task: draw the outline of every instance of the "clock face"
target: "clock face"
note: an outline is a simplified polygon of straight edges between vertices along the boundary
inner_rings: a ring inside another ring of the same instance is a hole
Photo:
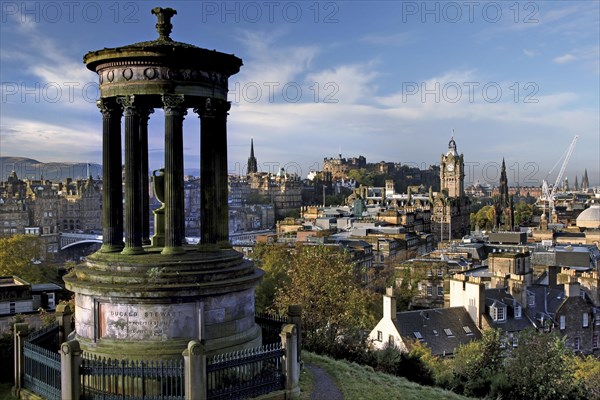
[[[454,166],[453,164],[449,164],[447,167],[447,169],[450,173],[451,172],[454,170]]]

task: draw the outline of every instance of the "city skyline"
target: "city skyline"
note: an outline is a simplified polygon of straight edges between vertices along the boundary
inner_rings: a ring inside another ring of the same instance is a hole
[[[3,2],[1,31],[2,109],[0,113],[1,156],[31,157],[43,162],[60,161],[101,162],[101,118],[94,102],[99,96],[95,74],[87,70],[81,60],[85,53],[107,45],[113,47],[155,39],[153,6],[175,7],[172,39],[237,55],[245,61],[240,73],[229,78],[231,108],[228,125],[229,172],[243,174],[253,137],[259,170],[275,172],[281,167],[305,177],[309,171],[322,168],[323,157],[366,157],[367,162],[399,162],[422,168],[438,163],[453,132],[460,153],[465,155],[466,182],[497,183],[502,159],[506,159],[509,183],[536,187],[554,166],[548,180],[552,184],[560,166],[555,166],[575,135],[580,136],[565,174],[571,184],[587,169],[591,185],[600,184],[599,57],[600,7],[598,2],[348,2],[179,2],[166,4],[153,2]],[[199,120],[191,111],[184,122],[185,169],[199,168]],[[162,167],[163,127],[162,110],[150,120],[150,169]]]

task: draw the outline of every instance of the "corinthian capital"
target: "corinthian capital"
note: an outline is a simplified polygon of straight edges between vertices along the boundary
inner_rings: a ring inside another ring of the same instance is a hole
[[[197,107],[192,110],[202,118],[208,118],[221,117],[226,118],[227,114],[231,107],[231,103],[223,100],[214,99],[207,97],[201,107]]]
[[[121,110],[119,106],[118,108],[114,101],[108,99],[104,99],[100,98],[102,99],[97,100],[96,104],[103,116],[107,117],[112,116],[120,116],[121,112]]]
[[[185,115],[186,113],[185,109],[183,104],[185,100],[184,95],[162,95],[163,108],[166,114],[177,115]]]
[[[128,95],[126,96],[120,96],[116,98],[117,103],[121,105],[123,108],[125,117],[126,116],[130,116],[138,113],[137,107],[137,103],[135,100],[135,96],[133,95]]]

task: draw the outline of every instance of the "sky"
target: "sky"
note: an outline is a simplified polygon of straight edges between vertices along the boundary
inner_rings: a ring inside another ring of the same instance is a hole
[[[88,51],[157,39],[153,6],[176,8],[171,36],[174,40],[239,56],[244,63],[239,73],[229,78],[228,157],[229,173],[245,173],[252,138],[260,171],[275,172],[282,168],[305,177],[312,170],[322,170],[323,158],[365,156],[368,162],[397,162],[425,169],[439,162],[453,134],[459,152],[464,154],[467,184],[476,182],[498,184],[500,163],[505,158],[510,185],[539,186],[544,178],[553,184],[571,142],[578,137],[565,173],[571,185],[587,169],[591,185],[600,185],[600,1],[143,1],[42,1],[38,2],[2,1],[0,36],[0,79],[2,86],[0,109],[0,156],[30,157],[43,162],[62,161],[101,162],[101,116],[95,104],[99,96],[97,75],[86,68],[81,59]],[[199,168],[199,119],[190,111],[184,122],[185,169],[193,171]],[[164,122],[162,110],[156,110],[150,120],[150,169],[163,167]]]

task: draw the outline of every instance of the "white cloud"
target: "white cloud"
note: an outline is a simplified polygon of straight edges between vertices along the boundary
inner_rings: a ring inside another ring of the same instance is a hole
[[[41,157],[41,161],[86,161],[77,157],[83,153],[95,151],[101,147],[101,130],[83,126],[79,123],[76,130],[66,126],[31,120],[18,119],[7,117],[3,117],[0,127],[0,135],[2,139],[2,155]],[[74,146],[77,150],[73,151]]]
[[[569,53],[568,53],[561,56],[555,57],[553,60],[554,63],[561,64],[565,64],[573,61],[577,58],[573,55]]]
[[[531,58],[535,57],[538,53],[536,51],[525,49],[523,49],[523,54],[530,58]]]
[[[287,84],[301,84],[304,74],[309,70],[313,60],[320,50],[318,46],[279,46],[274,43],[283,32],[258,32],[242,31],[239,38],[247,48],[247,64],[236,77],[230,81],[230,90],[237,88],[249,90],[248,95],[253,97],[255,91],[253,87],[260,87],[265,95],[259,97],[259,102],[269,102],[268,94],[270,90],[280,94],[283,87]]]

